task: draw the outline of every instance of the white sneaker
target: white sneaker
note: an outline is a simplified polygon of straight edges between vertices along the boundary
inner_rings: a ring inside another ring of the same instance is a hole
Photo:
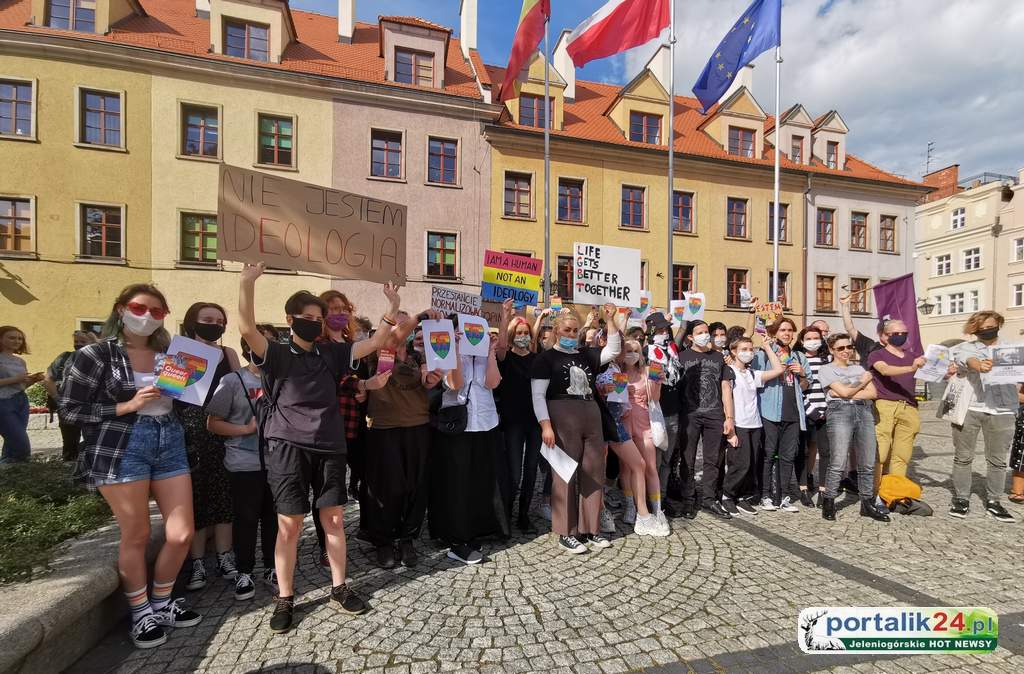
[[[671,529],[667,518],[663,511],[659,511],[656,518],[659,530],[659,536],[664,537],[671,535]]]
[[[779,507],[774,505],[770,497],[766,497],[761,500],[760,507],[761,511],[775,511],[779,509]]]
[[[622,519],[625,524],[635,524],[638,518],[635,500],[631,499],[626,502]]]
[[[794,513],[799,512],[799,508],[792,504],[790,496],[786,496],[783,500],[779,509],[788,512]]]
[[[613,518],[610,512],[606,509],[602,509],[600,513],[600,527],[601,533],[616,533],[616,526]]]
[[[552,513],[550,503],[542,503],[538,510],[539,515],[546,521],[550,522],[552,518]]]
[[[634,527],[634,533],[639,536],[653,536],[657,535],[658,527],[657,520],[652,514],[645,517],[637,516],[633,525]]]

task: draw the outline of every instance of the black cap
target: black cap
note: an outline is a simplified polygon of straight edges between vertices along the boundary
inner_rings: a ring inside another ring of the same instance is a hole
[[[666,319],[665,315],[661,312],[654,312],[648,316],[645,320],[648,328],[655,331],[660,329],[671,328],[671,322]]]

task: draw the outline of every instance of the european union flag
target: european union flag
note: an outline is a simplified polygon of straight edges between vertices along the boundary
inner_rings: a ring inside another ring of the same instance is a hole
[[[696,98],[702,103],[704,113],[717,102],[732,83],[739,70],[769,48],[780,45],[781,25],[781,0],[755,0],[721,41],[693,87]]]

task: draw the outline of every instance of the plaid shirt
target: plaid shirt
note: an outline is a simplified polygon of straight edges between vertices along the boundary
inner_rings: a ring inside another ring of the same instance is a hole
[[[122,458],[136,417],[135,413],[117,416],[116,403],[130,401],[136,393],[132,369],[125,350],[113,337],[83,348],[76,352],[65,367],[59,403],[61,419],[68,424],[81,427],[84,439],[75,476],[94,488],[99,481],[117,479]]]
[[[338,390],[339,409],[344,421],[346,440],[356,440],[360,429],[361,417],[365,415],[355,397],[358,392],[359,377],[354,374],[348,374],[342,378]]]

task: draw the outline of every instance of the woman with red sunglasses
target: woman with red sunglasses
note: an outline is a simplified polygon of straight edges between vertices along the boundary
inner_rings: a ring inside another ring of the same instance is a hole
[[[194,535],[192,489],[182,427],[175,415],[171,399],[163,396],[153,383],[171,338],[162,323],[170,309],[162,293],[150,284],[135,284],[124,289],[115,301],[103,330],[103,340],[80,349],[66,368],[60,399],[61,417],[66,422],[82,428],[84,440],[79,457],[77,476],[99,491],[111,507],[121,531],[118,568],[132,614],[130,635],[137,648],[152,648],[167,642],[165,627],[191,627],[201,622],[201,615],[183,607],[180,599],[171,601],[171,592]],[[149,499],[154,498],[164,518],[165,542],[155,561],[151,595],[147,593],[146,549],[150,533]]]

